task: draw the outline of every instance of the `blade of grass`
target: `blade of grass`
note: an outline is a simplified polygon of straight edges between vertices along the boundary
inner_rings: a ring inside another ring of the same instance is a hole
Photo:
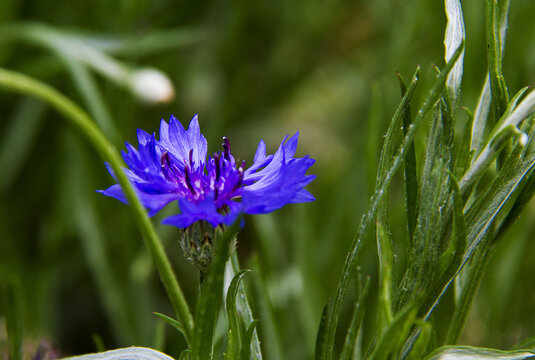
[[[315,354],[315,360],[323,360],[323,357],[328,350],[326,349],[327,341],[326,343],[327,318],[330,305],[329,301],[324,307],[322,313],[316,339]]]
[[[379,360],[392,358],[396,358],[397,353],[400,351],[403,343],[415,320],[417,309],[415,306],[409,306],[400,312],[399,312],[392,322],[384,331],[367,359],[372,360],[378,359]]]
[[[325,359],[332,359],[332,350],[334,347],[335,334],[342,308],[342,303],[347,290],[356,259],[360,251],[362,241],[367,235],[371,224],[377,212],[378,204],[384,195],[386,187],[389,185],[394,175],[399,169],[413,140],[417,130],[419,129],[428,113],[439,99],[442,93],[449,72],[465,46],[463,42],[456,51],[450,62],[448,63],[435,81],[433,86],[428,96],[419,110],[413,123],[410,127],[389,170],[383,179],[375,194],[372,198],[368,209],[363,216],[346,259],[336,293],[333,304],[328,313],[327,324],[327,336],[326,345],[327,352],[323,354]]]
[[[415,147],[413,141],[409,146],[405,160],[404,167],[405,199],[405,204],[407,213],[407,217],[409,236],[409,247],[413,246],[412,241],[416,225],[418,210],[418,184]],[[403,117],[403,135],[406,136],[412,122],[410,103],[407,107]],[[402,98],[407,93],[408,89],[402,76],[398,72],[398,78],[400,83],[400,87]],[[414,80],[419,77],[419,73],[412,79]]]
[[[170,317],[166,315],[156,312],[153,313],[178,331],[185,336],[185,329],[183,324],[177,320]]]
[[[394,256],[392,246],[392,242],[389,224],[389,215],[388,198],[386,195],[378,204],[376,220],[376,236],[379,272],[380,279],[379,296],[379,300],[381,311],[379,317],[380,321],[379,328],[387,325],[392,319],[391,299],[392,275],[394,264]],[[406,119],[407,113],[415,89],[418,82],[420,69],[418,67],[415,72],[388,129],[380,157],[376,181],[377,186],[389,169],[396,147],[399,143],[403,133],[401,130]],[[385,192],[389,192],[389,186],[387,186]],[[414,150],[414,144],[412,144],[412,150]]]
[[[229,329],[228,334],[227,355],[229,359],[236,360],[240,360],[241,349],[244,345],[245,341],[244,340],[245,334],[242,333],[242,325],[236,303],[237,295],[240,284],[243,278],[250,270],[244,269],[237,273],[232,280],[228,290],[226,301],[226,305],[228,325]]]
[[[200,360],[211,359],[213,355],[214,337],[215,327],[221,306],[222,300],[225,265],[230,255],[229,250],[232,242],[236,235],[239,225],[239,218],[231,227],[227,227],[222,231],[217,227],[214,243],[215,248],[211,262],[209,266],[203,282],[196,309],[194,334],[191,345],[191,358],[194,360]]]
[[[242,319],[247,323],[254,323],[252,311],[248,301],[244,285],[238,287],[237,302],[237,308]],[[251,340],[248,342],[252,348],[253,360],[262,360],[262,354],[259,341],[258,332],[255,325],[252,329]],[[240,266],[238,261],[238,257],[236,251],[231,254],[230,262],[231,268],[234,275],[240,271]]]
[[[445,49],[445,61],[449,62],[456,49],[465,39],[465,32],[463,16],[461,4],[459,0],[445,0],[445,10],[447,18],[447,22],[444,41]],[[453,113],[455,112],[459,104],[461,88],[461,83],[463,71],[464,51],[463,51],[457,60],[455,65],[448,76],[446,86],[452,106]]]
[[[254,348],[255,346],[253,343],[254,339],[253,335],[257,333],[256,329],[257,323],[258,325],[258,320],[253,320],[247,328],[245,334],[242,348],[241,355],[240,359],[244,360],[248,360],[250,357],[251,348]],[[253,355],[257,357],[258,359],[258,355]]]
[[[497,0],[487,0],[485,4],[486,11],[485,13],[486,37],[488,46],[487,57],[489,71],[492,105],[495,116],[495,119],[499,119],[505,111],[509,100],[507,89],[503,75],[502,66],[502,50],[499,17]]]
[[[143,206],[137,197],[135,191],[122,170],[122,162],[117,151],[110,143],[87,114],[70,100],[49,86],[22,74],[4,69],[0,69],[0,87],[4,90],[38,98],[50,104],[77,128],[81,130],[81,132],[97,150],[104,160],[109,162],[112,167],[133,211],[136,223],[141,231],[146,246],[155,264],[168,295],[179,318],[184,324],[188,335],[187,340],[191,339],[193,324],[193,319],[186,301],[161,242]]]
[[[355,301],[352,319],[345,339],[344,346],[341,353],[340,360],[350,360],[354,351],[362,321],[364,314],[364,302],[369,292],[370,284],[370,278],[368,277],[364,286],[359,295],[358,299]]]

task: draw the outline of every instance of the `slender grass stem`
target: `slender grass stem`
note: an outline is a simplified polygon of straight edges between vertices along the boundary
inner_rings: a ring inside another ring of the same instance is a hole
[[[91,119],[89,115],[69,99],[51,87],[41,82],[19,73],[0,68],[0,88],[8,91],[38,98],[48,103],[59,112],[83,133],[104,159],[110,163],[121,186],[133,210],[136,222],[143,236],[144,241],[155,264],[161,279],[178,317],[182,322],[186,331],[186,340],[190,343],[193,327],[193,319],[187,303],[161,242],[143,206],[137,197],[133,188],[122,169],[122,162],[117,151]]]

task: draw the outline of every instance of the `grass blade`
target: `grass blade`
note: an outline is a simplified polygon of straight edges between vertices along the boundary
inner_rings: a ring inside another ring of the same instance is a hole
[[[252,311],[249,305],[246,292],[244,286],[238,287],[237,300],[237,309],[239,313],[241,318],[247,323],[254,323]],[[258,333],[256,329],[256,324],[252,329],[253,333],[251,335],[252,337],[250,341],[248,342],[252,348],[253,360],[262,360],[262,355]],[[232,270],[232,274],[238,274],[240,268],[236,251],[231,254],[230,265],[230,269]]]
[[[253,320],[248,327],[244,336],[243,341],[243,345],[241,351],[241,355],[240,359],[244,360],[248,360],[250,357],[251,347],[255,348],[253,343],[254,337],[253,335],[256,334],[256,327],[258,323],[258,320]]]
[[[245,334],[243,334],[241,319],[238,313],[236,302],[237,295],[240,284],[243,278],[250,270],[244,269],[237,273],[232,280],[228,290],[226,301],[226,305],[228,324],[229,329],[228,336],[228,347],[227,354],[229,358],[238,360],[240,359],[241,347],[244,346],[244,339]]]
[[[377,360],[387,359],[393,354],[397,354],[401,349],[403,343],[415,320],[417,310],[416,306],[408,306],[396,316],[390,325],[385,329],[370,355],[367,359],[370,360]]]
[[[347,290],[356,259],[360,251],[362,241],[367,235],[371,224],[376,215],[379,202],[385,194],[385,189],[390,183],[394,175],[399,169],[404,159],[417,131],[422,124],[425,118],[434,105],[439,99],[442,93],[448,75],[455,62],[458,58],[464,47],[464,42],[456,51],[450,62],[448,63],[435,81],[431,91],[418,112],[414,121],[406,135],[393,162],[389,170],[383,179],[375,194],[372,198],[368,209],[362,218],[344,265],[333,304],[328,313],[327,320],[327,334],[325,350],[324,359],[331,359],[334,345],[335,334],[342,308],[342,303]]]
[[[217,318],[221,307],[225,265],[229,257],[229,249],[238,229],[239,219],[233,226],[226,228],[223,232],[217,227],[214,243],[215,248],[211,264],[209,266],[203,282],[196,309],[194,335],[192,339],[191,350],[191,359],[196,360],[212,359],[214,334]]]
[[[177,320],[170,317],[166,315],[156,312],[154,312],[154,314],[163,320],[174,328],[182,334],[185,335],[185,330],[184,325]]]
[[[346,336],[345,341],[340,360],[350,360],[356,344],[359,332],[364,314],[364,302],[369,292],[370,284],[370,278],[368,277],[364,286],[356,301],[354,306],[354,310],[351,322]]]
[[[445,50],[445,61],[449,62],[458,46],[465,40],[465,32],[463,16],[461,4],[459,0],[445,0],[445,8],[447,19],[446,31],[444,40]],[[461,89],[461,83],[463,71],[464,51],[463,51],[456,62],[447,79],[446,86],[452,106],[454,113],[458,106]]]
[[[329,351],[326,347],[327,343],[327,321],[330,303],[328,302],[323,309],[317,336],[316,340],[315,355],[315,360],[323,360],[325,355]]]
[[[485,18],[487,43],[488,45],[487,58],[489,66],[489,72],[491,93],[492,105],[494,111],[495,119],[499,119],[505,111],[509,100],[507,89],[503,75],[502,66],[502,45],[501,38],[497,0],[486,0],[486,11]]]
[[[412,241],[416,225],[418,210],[418,184],[415,147],[413,141],[409,146],[405,160],[404,171],[405,193],[406,199],[405,204],[407,212],[407,217],[409,236],[409,245],[412,246]],[[412,122],[410,104],[407,107],[403,117],[403,133],[405,137]],[[408,89],[402,76],[398,73],[402,98],[407,93]],[[417,76],[413,78],[414,82],[419,76]]]
[[[184,324],[188,335],[187,340],[191,339],[191,335],[193,327],[193,319],[182,291],[161,242],[145,209],[137,197],[136,193],[122,169],[123,164],[117,151],[106,138],[87,114],[70,100],[49,86],[22,74],[4,69],[0,69],[0,87],[4,90],[38,98],[50,104],[85,135],[89,141],[97,150],[105,161],[110,163],[135,215],[135,220],[142,234],[147,248],[155,264],[173,307]]]

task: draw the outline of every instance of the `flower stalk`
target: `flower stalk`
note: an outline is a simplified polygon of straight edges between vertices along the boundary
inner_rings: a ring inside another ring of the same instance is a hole
[[[190,342],[193,329],[193,318],[179,284],[159,238],[143,206],[139,200],[127,177],[122,170],[122,162],[116,149],[107,139],[91,119],[89,115],[70,100],[50,86],[20,73],[0,68],[0,88],[12,92],[35,97],[48,103],[64,116],[86,136],[89,141],[97,150],[103,159],[108,161],[114,171],[127,199],[132,206],[136,222],[143,236],[144,241],[154,262],[175,311],[185,330],[186,342]]]

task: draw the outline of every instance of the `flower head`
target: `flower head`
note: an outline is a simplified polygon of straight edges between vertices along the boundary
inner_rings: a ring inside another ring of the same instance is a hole
[[[163,223],[185,229],[197,221],[206,221],[215,227],[221,224],[231,225],[241,213],[260,214],[271,212],[289,203],[314,201],[314,197],[303,188],[314,179],[315,175],[306,175],[306,171],[315,161],[307,156],[300,158],[293,158],[297,147],[298,135],[284,138],[275,154],[266,156],[266,144],[260,140],[252,165],[247,169],[245,161],[237,163],[231,152],[230,143],[227,137],[223,137],[222,150],[207,157],[207,141],[200,131],[197,114],[191,121],[186,131],[177,119],[171,116],[169,123],[163,120],[160,122],[159,139],[138,128],[137,134],[139,145],[138,149],[126,143],[127,151],[121,152],[128,167],[125,172],[150,216],[155,214],[169,203],[178,199],[180,213],[164,219]],[[116,184],[100,192],[126,203],[126,199],[120,186]],[[110,174],[115,178],[112,168],[107,165]]]

